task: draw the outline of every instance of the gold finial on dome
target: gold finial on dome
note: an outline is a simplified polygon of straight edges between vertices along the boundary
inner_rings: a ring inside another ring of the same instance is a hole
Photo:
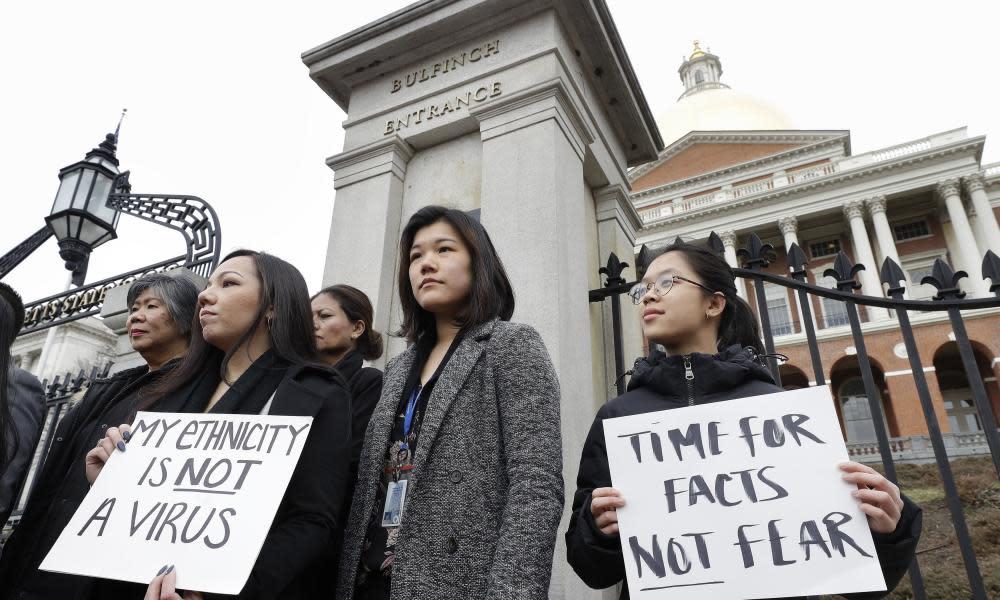
[[[695,39],[693,43],[694,47],[693,51],[688,60],[692,60],[701,56],[705,56],[705,52],[700,48],[700,42]]]

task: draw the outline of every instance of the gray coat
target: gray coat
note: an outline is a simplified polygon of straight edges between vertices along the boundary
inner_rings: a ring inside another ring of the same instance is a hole
[[[560,427],[560,395],[557,377],[540,336],[531,326],[495,320],[473,328],[454,352],[433,389],[424,416],[397,543],[392,574],[392,600],[497,599],[547,599],[555,539],[564,501]],[[366,530],[370,520],[396,410],[415,356],[413,346],[387,364],[381,397],[368,427],[344,543],[337,599],[351,600]]]

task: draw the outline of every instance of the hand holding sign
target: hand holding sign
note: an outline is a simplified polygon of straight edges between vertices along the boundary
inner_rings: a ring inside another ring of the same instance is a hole
[[[813,388],[604,420],[604,433],[614,488],[596,489],[590,510],[604,533],[619,529],[630,595],[635,600],[671,599],[761,598],[886,590],[869,527],[879,531],[893,531],[899,519],[901,504],[898,489],[870,468],[846,461],[847,453],[827,387]],[[846,464],[843,479],[837,465]]]
[[[146,583],[164,562],[180,565],[172,575],[159,574],[149,590],[164,598],[176,597],[172,579],[180,574],[182,587],[211,593],[238,594],[245,585],[312,427],[312,417],[209,414],[140,413],[132,427],[113,428],[88,455],[88,472],[97,480],[45,559],[40,568],[58,572]],[[119,558],[108,562],[108,554]]]
[[[182,595],[177,593],[176,588],[176,581],[177,573],[173,565],[168,566],[164,566],[150,584],[147,589],[144,600],[203,600],[204,596],[200,592],[186,591]]]
[[[607,535],[615,535],[619,533],[617,509],[626,506],[620,491],[614,488],[595,488],[592,493],[591,511],[597,525],[601,532]]]
[[[851,495],[860,501],[859,508],[866,514],[871,530],[877,533],[888,534],[894,532],[900,519],[904,504],[898,487],[872,468],[856,462],[846,462],[839,467],[847,473],[842,479],[858,486],[858,490]]]

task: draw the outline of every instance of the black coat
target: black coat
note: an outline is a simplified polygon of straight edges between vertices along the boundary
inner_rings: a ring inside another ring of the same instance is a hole
[[[351,351],[336,364],[336,369],[346,378],[352,397],[352,448],[351,452],[352,472],[356,472],[357,465],[364,443],[365,433],[372,414],[381,394],[383,379],[383,373],[377,369],[363,366],[363,357],[356,351]]]
[[[144,366],[122,371],[107,378],[98,379],[91,383],[83,398],[63,417],[56,429],[48,453],[20,521],[0,555],[0,600],[15,599],[79,599],[89,597],[93,579],[38,570],[39,566],[89,490],[84,467],[85,454],[96,445],[108,427],[120,425],[122,418],[133,410],[137,391],[156,380],[172,367],[169,363],[153,374]]]
[[[565,535],[568,561],[584,582],[592,588],[606,588],[622,582],[621,600],[629,599],[624,560],[619,535],[606,535],[599,530],[590,509],[592,489],[612,486],[604,437],[603,420],[613,418],[712,402],[780,392],[768,370],[753,359],[752,352],[733,346],[716,355],[693,354],[691,360],[695,378],[690,387],[686,381],[682,358],[678,356],[668,357],[657,353],[647,359],[639,359],[626,393],[610,401],[599,410],[583,448],[569,528]],[[896,531],[887,535],[872,533],[881,567],[889,590],[897,585],[913,558],[921,529],[921,510],[904,496],[904,509]],[[889,592],[876,592],[844,595],[853,599],[880,598]]]
[[[330,563],[330,550],[342,535],[343,525],[341,517],[344,503],[350,501],[351,400],[347,382],[338,371],[311,366],[287,367],[276,388],[272,385],[262,396],[267,400],[273,388],[274,392],[268,415],[313,416],[311,429],[297,464],[246,585],[237,597],[241,600],[281,599],[286,600],[311,600],[315,598],[332,598],[335,585],[336,562]],[[257,414],[261,408],[252,402],[238,403],[233,411],[222,407],[233,404],[225,394],[211,412],[229,412],[237,414]],[[169,398],[160,405],[161,410],[180,412],[174,398]],[[185,405],[184,410],[202,410],[205,402],[199,400],[200,406]],[[234,392],[244,381],[245,373],[229,391]],[[209,599],[228,597],[214,594],[204,594]],[[260,389],[250,389],[247,395],[260,394]],[[215,389],[216,377],[207,388]],[[275,373],[275,367],[268,367],[268,373]]]
[[[14,368],[11,364],[8,374],[8,388],[9,408],[14,428],[17,434],[8,436],[8,447],[4,449],[7,462],[5,467],[0,467],[0,527],[5,523],[17,504],[22,486],[28,473],[41,432],[46,413],[46,403],[41,384],[33,375],[19,368]]]

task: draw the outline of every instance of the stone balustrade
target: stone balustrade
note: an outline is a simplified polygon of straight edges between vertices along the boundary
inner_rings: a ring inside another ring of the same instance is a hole
[[[914,463],[929,463],[935,460],[932,445],[929,436],[910,436],[908,437],[890,438],[890,448],[895,462]],[[990,452],[984,431],[977,432],[949,433],[942,434],[946,451],[950,459],[972,456],[989,455]],[[869,442],[848,442],[847,447],[851,459],[863,463],[879,463],[881,459],[877,441]]]

